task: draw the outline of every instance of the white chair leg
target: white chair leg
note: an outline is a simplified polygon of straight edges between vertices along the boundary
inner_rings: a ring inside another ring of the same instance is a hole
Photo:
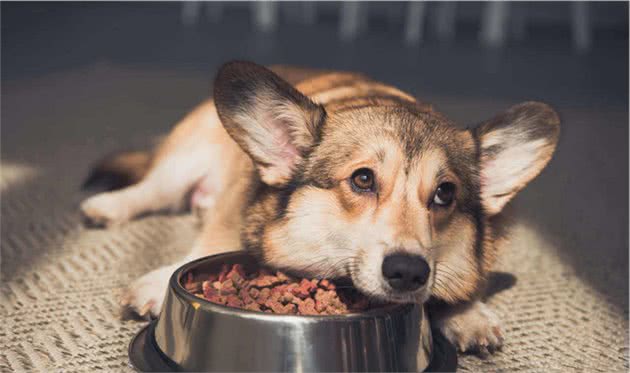
[[[572,15],[571,19],[572,23],[572,33],[574,48],[580,52],[585,52],[589,50],[591,46],[592,38],[590,21],[588,11],[588,2],[582,1],[578,1],[576,2],[571,2],[571,11]]]
[[[405,27],[405,41],[409,44],[418,44],[422,41],[425,21],[425,11],[426,5],[424,1],[415,1],[408,3],[406,14]]]
[[[362,28],[366,23],[362,18],[367,16],[364,10],[365,4],[357,1],[346,1],[341,4],[339,23],[340,21],[339,28],[340,38],[345,41],[350,41],[356,39]]]
[[[278,17],[277,15],[278,11],[277,2],[273,1],[257,1],[253,3],[253,10],[254,22],[255,26],[259,31],[264,32],[269,32],[275,30],[278,21]]]
[[[201,7],[202,3],[198,1],[182,1],[181,16],[181,22],[186,26],[192,26],[196,24],[198,20]]]
[[[492,1],[485,4],[484,10],[482,16],[482,23],[479,37],[482,44],[489,47],[498,47],[503,46],[506,38],[506,30],[509,7],[509,3],[506,1]]]
[[[454,1],[448,1],[446,2],[442,2],[438,4],[435,26],[436,34],[440,41],[445,41],[452,40],[455,35],[456,11],[456,7],[457,3]]]

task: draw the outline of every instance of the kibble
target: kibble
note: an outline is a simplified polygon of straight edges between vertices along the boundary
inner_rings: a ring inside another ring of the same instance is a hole
[[[281,314],[314,315],[333,315],[364,311],[372,306],[370,300],[349,286],[339,287],[332,281],[325,279],[301,279],[290,276],[282,272],[263,268],[253,273],[246,273],[243,266],[238,263],[230,266],[224,265],[218,274],[195,276],[190,271],[186,277],[183,287],[196,296],[218,304],[254,311]]]

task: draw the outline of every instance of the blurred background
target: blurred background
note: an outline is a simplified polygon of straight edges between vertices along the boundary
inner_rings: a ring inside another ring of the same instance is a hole
[[[551,95],[569,102],[577,99],[625,102],[626,75],[617,75],[625,70],[627,60],[628,24],[627,4],[599,2],[323,2],[196,2],[143,4],[139,3],[29,3],[3,3],[2,10],[2,80],[76,68],[98,63],[141,68],[164,68],[207,73],[209,80],[219,64],[230,59],[250,59],[263,64],[282,63],[364,71],[406,89],[458,95],[545,98]]]
[[[115,2],[1,2],[2,152],[2,272],[6,279],[16,281],[7,294],[17,298],[23,286],[37,288],[40,277],[27,275],[32,268],[56,268],[59,258],[80,263],[93,255],[103,255],[103,260],[94,260],[89,289],[63,288],[56,293],[100,303],[112,290],[96,286],[105,278],[111,288],[120,288],[143,272],[172,260],[186,250],[186,244],[173,244],[158,254],[149,250],[180,235],[182,224],[150,218],[124,229],[112,243],[104,232],[83,231],[75,207],[87,195],[77,190],[92,163],[108,152],[148,145],[149,139],[166,131],[189,110],[209,95],[216,67],[231,59],[247,59],[262,64],[280,63],[361,72],[410,92],[464,126],[474,124],[524,100],[542,100],[557,108],[563,123],[559,147],[550,165],[513,203],[513,211],[534,233],[513,249],[506,270],[515,273],[522,289],[497,301],[503,317],[514,313],[533,321],[521,292],[529,285],[547,297],[554,335],[536,346],[550,346],[549,354],[572,350],[550,367],[585,367],[584,346],[614,345],[614,354],[627,370],[628,268],[628,2],[240,2]],[[108,300],[99,306],[104,326],[92,325],[118,347],[138,328],[109,320],[118,308]],[[99,348],[105,366],[116,367],[123,350]],[[523,366],[506,356],[500,368],[512,370]],[[571,345],[571,333],[584,333],[586,343]],[[16,342],[6,342],[8,351],[31,351]],[[17,322],[22,303],[6,307]],[[16,367],[37,367],[37,359],[28,364],[22,358]],[[508,335],[524,332],[508,321]],[[559,338],[554,325],[569,331],[565,339]],[[600,350],[592,350],[593,359],[605,359]],[[567,307],[552,308],[559,298]],[[605,337],[596,337],[605,324]],[[571,312],[576,307],[586,314]]]

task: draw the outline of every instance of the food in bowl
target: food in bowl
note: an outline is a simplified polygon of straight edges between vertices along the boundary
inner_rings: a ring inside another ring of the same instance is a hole
[[[250,272],[246,271],[244,266],[240,264],[224,265],[218,274],[207,274],[195,276],[191,271],[186,274],[182,285],[190,292],[196,296],[217,304],[254,311],[281,314],[306,315],[334,315],[361,312],[378,305],[350,286],[339,285],[329,280],[323,279],[316,279],[296,278],[280,271],[275,271],[265,268]]]

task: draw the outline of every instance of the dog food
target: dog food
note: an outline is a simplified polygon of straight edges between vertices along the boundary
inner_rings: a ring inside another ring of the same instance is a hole
[[[263,269],[249,275],[239,263],[231,266],[224,265],[220,273],[202,277],[196,281],[192,273],[188,272],[184,285],[187,290],[197,296],[212,302],[232,307],[255,311],[282,314],[313,315],[330,315],[364,311],[371,306],[370,301],[350,286],[339,287],[334,283],[328,280],[308,279],[297,279],[282,272]]]

